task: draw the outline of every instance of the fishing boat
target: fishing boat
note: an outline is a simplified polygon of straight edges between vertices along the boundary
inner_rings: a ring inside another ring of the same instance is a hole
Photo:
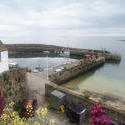
[[[14,67],[18,67],[18,64],[15,62],[9,62],[9,66],[10,68]]]
[[[69,48],[65,49],[62,49],[61,53],[60,51],[60,56],[69,57],[70,56],[70,52]]]

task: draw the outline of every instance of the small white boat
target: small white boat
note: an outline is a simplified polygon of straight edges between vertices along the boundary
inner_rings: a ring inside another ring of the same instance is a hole
[[[60,69],[63,70],[65,68],[61,66]]]
[[[64,51],[64,56],[70,56],[70,51],[68,50],[69,51]]]
[[[15,62],[10,62],[9,65],[9,67],[17,67],[19,65]]]
[[[49,51],[43,51],[44,54],[49,54],[51,52]]]
[[[68,50],[66,50],[62,52],[61,51],[59,55],[61,56],[68,57],[70,56],[70,51]]]
[[[60,69],[56,69],[56,72],[63,71]]]
[[[34,73],[38,73],[40,71],[38,69],[34,69],[33,71]]]

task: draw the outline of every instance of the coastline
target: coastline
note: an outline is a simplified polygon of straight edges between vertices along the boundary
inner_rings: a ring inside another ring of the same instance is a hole
[[[121,55],[117,54],[114,54],[110,52],[105,50],[87,49],[74,48],[70,48],[52,45],[36,44],[5,44],[5,46],[8,50],[9,55],[12,54],[37,54],[41,53],[46,54],[46,51],[52,54],[62,54],[66,49],[66,51],[70,51],[70,56],[75,56],[83,58],[83,55],[89,54],[92,55],[105,57],[106,61],[108,60],[121,61]]]
[[[9,54],[18,54],[19,52],[19,54],[23,53],[22,54],[26,52],[27,53],[38,53],[46,51],[49,51],[50,53],[54,53],[58,52],[57,53],[62,51],[62,49],[66,49],[68,48],[71,52],[71,54],[75,52],[75,53],[78,52],[76,53],[85,52],[86,52],[103,53],[101,52],[105,53],[103,52],[110,54],[110,52],[105,50],[106,51],[102,50],[96,50],[96,49],[94,50],[90,49],[74,48],[70,48],[62,46],[51,45],[39,44],[4,44],[5,46],[8,50]]]

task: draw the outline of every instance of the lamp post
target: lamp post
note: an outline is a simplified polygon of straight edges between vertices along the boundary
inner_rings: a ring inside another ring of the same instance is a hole
[[[47,81],[48,79],[48,57],[49,51],[47,51],[43,52],[47,54],[47,64],[46,62],[47,68]]]
[[[47,54],[47,81],[48,79],[48,52]]]

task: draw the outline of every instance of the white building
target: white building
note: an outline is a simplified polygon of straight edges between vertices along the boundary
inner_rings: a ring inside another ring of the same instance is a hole
[[[8,61],[8,50],[5,48],[4,47],[0,42],[0,73],[4,72],[5,71],[9,70]]]

